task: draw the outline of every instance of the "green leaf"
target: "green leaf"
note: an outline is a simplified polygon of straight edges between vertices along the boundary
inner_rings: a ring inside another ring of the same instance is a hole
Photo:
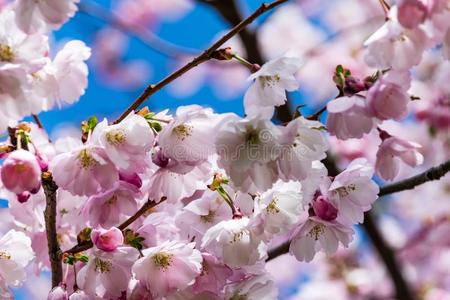
[[[95,128],[98,123],[98,119],[94,116],[92,116],[88,118],[87,124],[89,129],[92,130]]]
[[[336,66],[336,70],[335,71],[336,75],[342,74],[344,71],[344,70],[343,66],[339,64],[339,65]]]
[[[83,255],[79,257],[78,256],[77,260],[82,262],[87,263],[89,261],[89,257],[85,255]]]
[[[149,122],[149,124],[156,132],[160,132],[162,129],[162,127],[160,123],[156,122]]]

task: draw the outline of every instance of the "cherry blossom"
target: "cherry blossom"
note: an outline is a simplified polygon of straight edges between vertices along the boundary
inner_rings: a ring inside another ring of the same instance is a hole
[[[297,89],[299,85],[294,75],[298,70],[301,64],[300,60],[297,58],[284,56],[280,58],[270,61],[263,65],[260,70],[251,75],[249,79],[254,81],[244,96],[244,105],[247,116],[251,117],[258,116],[268,118],[272,117],[274,110],[274,106],[279,106],[285,103],[286,99],[286,91],[292,91]]]
[[[194,284],[196,277],[200,274],[202,266],[202,257],[200,252],[194,248],[194,244],[185,244],[174,241],[164,243],[156,247],[149,248],[143,251],[144,257],[136,261],[133,268],[136,278],[146,285],[154,297],[160,296],[164,296],[177,289],[182,289]]]

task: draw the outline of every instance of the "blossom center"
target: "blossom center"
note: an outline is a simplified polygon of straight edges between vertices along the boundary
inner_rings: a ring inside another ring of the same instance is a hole
[[[152,256],[153,262],[159,269],[163,269],[165,270],[171,265],[173,254],[168,253],[164,252],[159,252]]]
[[[244,231],[243,230],[239,232],[238,232],[233,235],[233,239],[229,241],[231,242],[229,243],[235,243],[241,241],[244,235]]]
[[[82,149],[84,150],[81,150],[78,156],[78,158],[82,168],[86,169],[92,166],[98,162],[92,157],[87,149]]]
[[[118,129],[114,129],[106,133],[106,140],[112,145],[117,146],[121,144],[126,140],[126,136],[123,130]]]
[[[277,73],[276,75],[270,76],[263,76],[259,77],[260,79],[260,81],[263,87],[272,87],[281,80],[281,78]]]
[[[266,210],[268,213],[275,214],[279,213],[280,211],[279,207],[277,205],[278,200],[277,198],[273,198],[266,208]]]
[[[247,128],[247,130],[245,134],[245,141],[249,144],[254,145],[258,143],[259,141],[259,132],[252,128]]]
[[[7,45],[1,44],[0,45],[0,61],[5,62],[12,62],[14,59],[14,53],[11,47]]]
[[[98,272],[103,273],[107,273],[111,271],[112,265],[111,261],[107,260],[103,260],[97,257],[94,260],[95,267],[95,271]]]
[[[242,294],[236,293],[238,294],[234,294],[231,298],[228,299],[231,300],[248,300],[248,295],[246,294]]]
[[[317,224],[309,231],[308,236],[312,238],[316,241],[318,240],[320,236],[324,233],[325,226],[322,224]]]
[[[8,252],[0,250],[0,259],[10,260],[11,259],[11,255]]]
[[[205,223],[211,223],[213,220],[215,216],[215,211],[211,210],[209,210],[207,215],[204,215],[200,216],[200,219]]]
[[[350,184],[347,186],[341,187],[337,189],[337,193],[338,193],[340,197],[345,197],[349,195],[351,193],[355,191],[356,191],[356,185],[354,184]]]
[[[172,131],[183,141],[186,138],[190,136],[191,136],[193,127],[189,125],[185,124],[181,124],[175,127],[174,127]]]

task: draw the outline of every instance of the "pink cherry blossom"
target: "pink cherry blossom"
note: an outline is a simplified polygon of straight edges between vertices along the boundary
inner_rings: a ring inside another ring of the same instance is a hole
[[[214,254],[217,257],[224,263],[232,268],[236,268],[240,266],[253,265],[264,255],[260,251],[259,247],[261,243],[261,239],[252,231],[249,218],[244,217],[242,218],[223,221],[210,228],[203,236],[201,247],[210,253]]]
[[[154,297],[162,297],[169,293],[179,289],[183,289],[194,284],[196,277],[201,274],[202,264],[202,256],[200,252],[194,248],[194,243],[185,244],[175,241],[168,241],[158,246],[143,250],[144,257],[137,260],[133,266],[133,272],[136,278],[148,287]]]
[[[154,134],[144,118],[135,114],[130,114],[120,123],[108,126],[108,121],[105,119],[96,126],[92,136],[93,142],[99,144],[103,147],[110,160],[121,170],[131,172],[144,172],[148,164],[147,165],[146,157],[152,146],[154,141]]]
[[[244,96],[244,104],[246,116],[253,117],[257,116],[270,119],[274,112],[274,107],[282,105],[286,102],[286,91],[295,91],[299,86],[299,84],[294,76],[300,67],[301,61],[297,58],[284,56],[268,62],[262,66],[260,70],[251,75],[249,79],[254,81]]]
[[[390,78],[396,76],[409,78],[409,74],[403,74],[399,73],[398,76],[395,71],[391,71],[391,73],[381,77],[369,90],[366,97],[369,110],[372,115],[381,120],[393,119],[398,120],[405,118],[408,112],[407,110],[407,106],[411,99],[405,90],[410,87],[406,84],[406,88],[399,85]]]
[[[12,229],[0,238],[0,283],[4,284],[7,286],[17,286],[26,279],[26,275],[25,268],[34,257],[34,253],[31,247],[31,239],[22,232]]]
[[[219,156],[218,165],[224,169],[230,177],[237,189],[242,191],[263,190],[270,188],[275,181],[278,173],[278,168],[276,162],[277,157],[280,155],[281,149],[280,142],[281,130],[269,121],[262,119],[240,119],[235,118],[225,121],[217,135],[216,146]]]
[[[395,70],[406,70],[417,64],[421,61],[422,56],[427,44],[427,37],[420,27],[412,30],[403,28],[393,16],[392,17],[365,42],[366,49],[365,60],[369,66],[381,69],[391,68]],[[390,11],[394,14],[395,10]]]
[[[131,267],[138,257],[139,253],[136,249],[129,247],[119,247],[110,252],[105,252],[101,250],[94,250],[89,258],[89,262],[80,269],[77,274],[77,279],[78,285],[82,290],[93,298],[95,296],[107,298],[117,298],[121,296],[123,292],[127,290],[127,286],[132,274],[131,273]]]
[[[375,167],[377,174],[385,180],[393,180],[399,172],[400,165],[400,161],[402,161],[408,165],[414,167],[423,163],[423,155],[419,151],[421,145],[392,136],[384,140],[379,147],[377,154],[377,159]]]
[[[68,293],[65,285],[58,285],[58,286],[53,288],[49,293],[47,300],[68,300]]]
[[[70,152],[62,153],[56,156],[50,163],[50,169],[54,176],[55,181],[59,187],[63,188],[75,195],[84,195],[89,196],[106,190],[112,187],[119,177],[117,169],[107,156],[103,148],[91,145],[86,145]]]
[[[122,181],[120,181],[115,183],[112,188],[102,193],[98,193],[90,197],[85,203],[83,209],[83,214],[93,227],[99,225],[106,228],[117,225],[124,221],[126,217],[130,216],[136,212],[138,208],[137,200],[140,196],[139,190],[135,186]]]
[[[379,188],[377,184],[371,179],[374,172],[373,166],[368,163],[366,159],[360,158],[351,162],[343,172],[336,176],[329,187],[329,198],[338,210],[339,221],[344,224],[349,224],[362,223],[364,218],[364,212],[365,212],[371,209],[372,205],[378,197]]]
[[[121,230],[115,227],[111,227],[110,229],[105,229],[101,228],[93,229],[91,235],[91,239],[95,246],[99,249],[107,252],[111,252],[116,250],[120,246],[123,244],[124,240]]]
[[[304,261],[308,262],[311,261],[319,250],[323,250],[328,255],[332,255],[337,251],[339,243],[347,247],[352,239],[354,233],[352,229],[335,221],[329,222],[320,219],[316,217],[310,217],[305,223],[298,227],[296,231],[293,234],[289,251],[293,255],[300,261]]]
[[[1,172],[1,177],[4,187],[10,191],[17,194],[21,194],[24,192],[32,192],[34,193],[38,191],[40,187],[40,182],[41,170],[35,155],[28,151],[20,149],[10,153],[4,162],[0,172]]]
[[[358,138],[362,138],[364,133],[365,134],[370,132],[376,123],[376,121],[370,114],[364,99],[357,95],[350,97],[340,97],[331,101],[327,105],[328,115],[327,124],[327,128],[330,133],[340,139]]]
[[[50,0],[41,1],[37,2],[32,0],[18,0],[15,4],[14,10],[17,14],[17,23],[22,30],[26,32],[34,32],[46,27],[47,24],[55,28],[59,27],[71,17],[73,16],[77,9],[76,3],[80,0],[70,0],[66,1]]]
[[[321,131],[324,127],[320,122],[310,121],[302,117],[299,117],[289,122],[283,130],[281,138],[280,138],[282,147],[281,154],[278,159],[278,163],[280,171],[280,178],[287,180],[301,180],[305,179],[312,166],[312,161],[324,159],[326,155],[325,153],[328,149],[328,143]]]
[[[202,270],[201,274],[197,278],[195,283],[193,286],[193,290],[197,293],[208,291],[214,294],[220,294],[220,292],[227,281],[227,280],[232,274],[232,270],[224,264],[220,263],[218,259],[214,256],[205,252],[201,254],[203,258],[202,266]]]
[[[269,275],[265,274],[260,274],[262,275],[251,276],[239,282],[234,283],[228,286],[227,285],[226,294],[228,299],[239,299],[243,297],[250,300],[267,299],[277,299],[278,295],[278,290],[273,280]]]

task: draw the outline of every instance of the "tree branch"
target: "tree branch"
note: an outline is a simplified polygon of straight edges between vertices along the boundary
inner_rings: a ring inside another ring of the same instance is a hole
[[[450,172],[450,160],[449,160],[435,167],[430,168],[424,172],[398,182],[387,185],[381,188],[380,191],[379,196],[382,196],[395,193],[406,190],[414,189],[416,186],[420,185],[429,181],[437,180],[444,176],[446,173]]]
[[[61,251],[59,245],[57,237],[56,222],[57,207],[56,198],[56,194],[58,187],[54,181],[50,172],[42,172],[42,183],[44,191],[46,198],[46,207],[44,213],[45,222],[47,239],[48,245],[48,251],[51,268],[52,280],[52,287],[56,287],[62,280],[62,266],[60,256]]]
[[[151,209],[155,207],[166,200],[165,198],[162,198],[160,202],[156,203],[157,202],[148,200],[135,214],[131,216],[125,221],[117,227],[119,229],[123,231],[125,229]],[[64,252],[64,254],[75,254],[80,252],[85,251],[93,247],[93,243],[89,240],[90,241],[85,241],[76,245],[70,249]]]
[[[231,26],[235,26],[241,22],[242,22],[242,18],[235,0],[214,0],[210,1],[204,0],[197,0],[200,2],[208,5],[214,8]],[[247,59],[253,63],[261,65],[266,61],[261,53],[258,40],[255,31],[245,28],[238,33],[238,34],[241,39],[246,52]],[[287,122],[291,120],[293,113],[289,103],[291,102],[288,100],[284,105],[276,107],[275,117],[282,122]]]
[[[127,115],[136,109],[151,96],[162,88],[188,71],[200,64],[210,60],[213,53],[221,46],[235,35],[239,33],[243,30],[258,17],[268,11],[288,1],[289,0],[277,0],[267,4],[263,4],[249,16],[235,26],[227,33],[201,54],[193,59],[192,61],[182,67],[166,77],[156,84],[149,85],[143,92],[119,117],[114,123],[117,123],[124,119]]]

